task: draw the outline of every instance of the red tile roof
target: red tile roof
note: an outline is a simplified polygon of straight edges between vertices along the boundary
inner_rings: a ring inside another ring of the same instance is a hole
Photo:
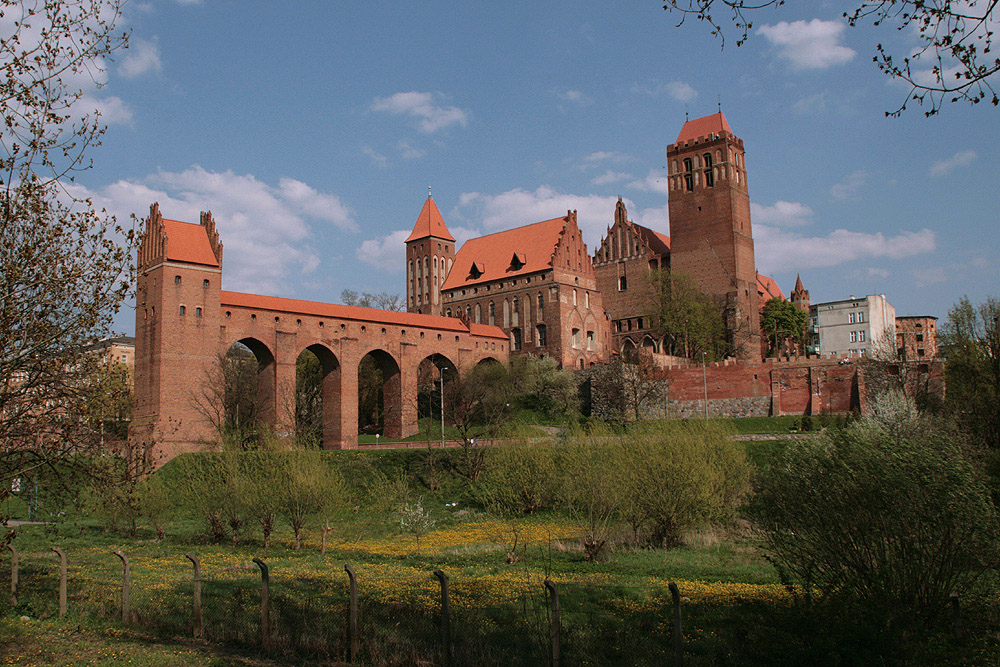
[[[675,143],[680,143],[684,141],[695,139],[706,136],[710,134],[725,131],[733,134],[724,115],[720,112],[717,113],[687,121],[683,125]]]
[[[447,229],[439,210],[432,197],[428,197],[419,215],[411,233],[405,242],[432,236],[438,238],[454,242],[454,238]]]
[[[633,223],[633,225],[655,253],[662,255],[669,254],[670,248],[670,237],[643,226]]]
[[[500,327],[473,324],[468,327],[461,319],[343,305],[308,301],[287,298],[221,291],[221,306],[226,306],[256,309],[282,313],[288,313],[385,324],[417,327],[458,332],[467,332],[480,336],[507,340],[507,336]]]
[[[166,247],[166,260],[171,261],[177,261],[215,267],[220,266],[210,244],[205,227],[200,224],[189,223],[166,219],[162,219],[164,227],[164,234],[167,238]]]
[[[785,299],[786,298],[774,279],[757,273],[757,287],[758,295],[764,299],[760,301],[759,305],[762,309],[766,301],[775,298]]]
[[[441,290],[446,290],[524,275],[551,268],[553,254],[567,221],[567,217],[560,217],[472,239],[464,243],[455,258],[453,266]],[[513,268],[512,261],[516,253],[524,263],[518,268]],[[474,262],[481,272],[477,277],[472,270]]]

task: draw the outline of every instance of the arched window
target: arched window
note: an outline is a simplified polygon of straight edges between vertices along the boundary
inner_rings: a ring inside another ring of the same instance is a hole
[[[712,166],[712,157],[711,153],[707,152],[704,155],[704,169],[705,183],[706,187],[714,187],[714,174]]]
[[[506,328],[510,327],[510,304],[509,300],[505,299],[503,306],[503,327]]]
[[[581,345],[581,333],[579,328],[573,328],[572,331],[572,347],[575,349],[579,349]]]
[[[577,291],[575,288],[572,293],[572,297],[573,305],[576,306],[578,305],[577,296]]]
[[[496,317],[495,308],[495,303],[491,301],[489,304],[489,324],[494,326],[495,322],[495,315]]]
[[[511,330],[511,350],[520,350],[522,346],[522,337],[521,328],[516,327]]]
[[[619,291],[627,291],[627,279],[625,275],[620,275],[618,283],[618,287]]]
[[[477,324],[481,322],[481,307],[479,303],[476,303],[474,311],[475,315],[474,316],[474,320]]]
[[[540,291],[537,296],[537,316],[540,320],[544,315],[544,299],[543,295]]]
[[[547,336],[546,325],[542,324],[536,325],[536,345],[539,347],[545,347],[547,343]]]

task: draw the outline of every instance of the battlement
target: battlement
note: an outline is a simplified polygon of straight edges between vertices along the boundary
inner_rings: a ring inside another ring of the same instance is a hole
[[[744,149],[744,144],[743,140],[731,133],[723,130],[724,131],[716,132],[668,145],[667,150],[667,154],[669,155],[698,146],[713,144],[722,141],[730,141],[740,149]]]

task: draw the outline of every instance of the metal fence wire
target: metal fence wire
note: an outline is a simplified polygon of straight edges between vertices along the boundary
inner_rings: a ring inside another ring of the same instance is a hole
[[[191,638],[275,656],[372,665],[508,666],[569,665],[671,665],[678,656],[672,622],[670,593],[656,592],[653,614],[632,604],[636,594],[619,587],[531,580],[509,585],[502,597],[473,580],[450,577],[441,570],[427,573],[426,588],[413,601],[388,601],[376,594],[364,568],[337,573],[318,572],[313,576],[272,568],[263,560],[221,553],[200,559],[194,554],[173,553],[130,559],[126,553],[90,550],[66,554],[66,608],[70,615],[88,616],[114,626],[123,624],[164,639]],[[56,551],[21,553],[9,549],[0,563],[0,614],[48,618],[60,615],[61,563]],[[352,597],[351,577],[357,586]]]

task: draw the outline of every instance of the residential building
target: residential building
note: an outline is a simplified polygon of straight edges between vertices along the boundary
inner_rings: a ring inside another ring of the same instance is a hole
[[[937,317],[922,314],[921,316],[899,316],[895,318],[896,332],[896,348],[899,358],[909,361],[937,358],[939,353],[937,339]]]
[[[851,297],[845,300],[814,304],[810,306],[809,330],[811,335],[809,353],[825,355],[870,354],[876,345],[888,343],[891,348],[895,339],[896,320],[894,307],[887,301],[884,295],[868,295],[860,298]]]

